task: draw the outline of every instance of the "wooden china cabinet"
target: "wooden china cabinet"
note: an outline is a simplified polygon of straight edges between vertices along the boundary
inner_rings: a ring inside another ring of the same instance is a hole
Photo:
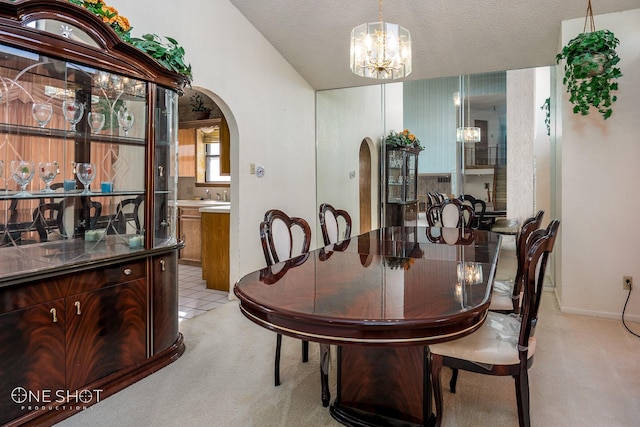
[[[386,174],[385,191],[386,197],[385,220],[385,226],[410,225],[416,225],[418,209],[417,186],[418,157],[420,149],[413,147],[395,147],[385,146],[385,170]]]
[[[178,97],[187,81],[183,76],[166,70],[149,56],[121,41],[114,31],[93,14],[64,0],[22,0],[0,2],[0,425],[50,425],[101,400],[177,359],[185,350],[178,328],[177,255],[183,244],[176,237],[176,227]]]

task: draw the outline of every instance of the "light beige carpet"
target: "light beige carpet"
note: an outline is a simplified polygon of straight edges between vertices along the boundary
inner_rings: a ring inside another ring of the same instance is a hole
[[[94,406],[58,424],[64,426],[216,426],[225,427],[270,426],[291,427],[339,425],[321,405],[318,356],[318,345],[310,344],[310,362],[300,363],[300,341],[284,337],[281,370],[282,386],[273,387],[273,370],[275,334],[252,323],[241,315],[236,302],[230,303],[180,324],[188,350],[174,363]],[[560,314],[551,293],[545,293],[543,309],[537,334],[539,340],[538,353],[530,373],[533,426],[595,426],[638,426],[640,418],[640,340],[627,333],[619,321]],[[517,413],[513,380],[461,372],[456,395],[445,389],[444,426],[517,426]],[[332,396],[335,396],[335,358],[332,362]],[[443,383],[448,384],[449,370],[445,368]],[[640,324],[631,324],[639,330]]]

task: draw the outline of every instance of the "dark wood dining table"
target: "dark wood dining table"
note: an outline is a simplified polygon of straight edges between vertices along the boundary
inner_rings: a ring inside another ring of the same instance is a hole
[[[431,227],[390,227],[372,231],[248,274],[235,283],[234,291],[240,301],[240,310],[248,319],[268,329],[305,340],[337,345],[337,394],[330,408],[332,416],[343,424],[353,426],[423,426],[433,421],[428,363],[428,345],[461,337],[471,333],[481,326],[486,318],[501,239],[499,234],[488,231]]]

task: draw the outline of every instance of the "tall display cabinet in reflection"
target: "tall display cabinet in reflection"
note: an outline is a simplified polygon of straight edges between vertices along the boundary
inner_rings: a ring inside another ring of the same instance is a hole
[[[187,79],[164,68],[149,56],[121,41],[114,31],[92,13],[65,0],[1,2],[0,3],[0,227],[0,424],[50,423],[73,414],[67,407],[77,405],[75,390],[101,390],[102,398],[132,383],[176,359],[185,350],[178,328],[177,297],[177,251],[183,246],[176,238],[176,184],[177,99]],[[24,406],[17,404],[11,392],[17,388],[36,394],[60,392],[66,398]],[[93,394],[81,403],[95,404],[100,398]],[[53,410],[34,410],[45,403]],[[63,404],[68,410],[55,409]]]
[[[391,147],[387,146],[383,148],[386,153],[385,163],[386,167],[386,197],[385,226],[404,225],[417,225],[418,204],[417,191],[417,183],[418,157],[420,150],[416,148],[400,147]]]

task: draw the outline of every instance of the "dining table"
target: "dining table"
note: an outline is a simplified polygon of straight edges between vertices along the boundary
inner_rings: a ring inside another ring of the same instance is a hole
[[[429,374],[429,345],[466,336],[479,328],[486,318],[490,302],[492,284],[502,238],[500,234],[483,230],[411,226],[395,226],[373,230],[315,250],[245,275],[233,286],[242,314],[258,325],[282,334],[326,345],[337,345],[336,395],[329,409],[334,419],[348,426],[423,426],[433,424],[436,415],[431,410],[432,393]]]

